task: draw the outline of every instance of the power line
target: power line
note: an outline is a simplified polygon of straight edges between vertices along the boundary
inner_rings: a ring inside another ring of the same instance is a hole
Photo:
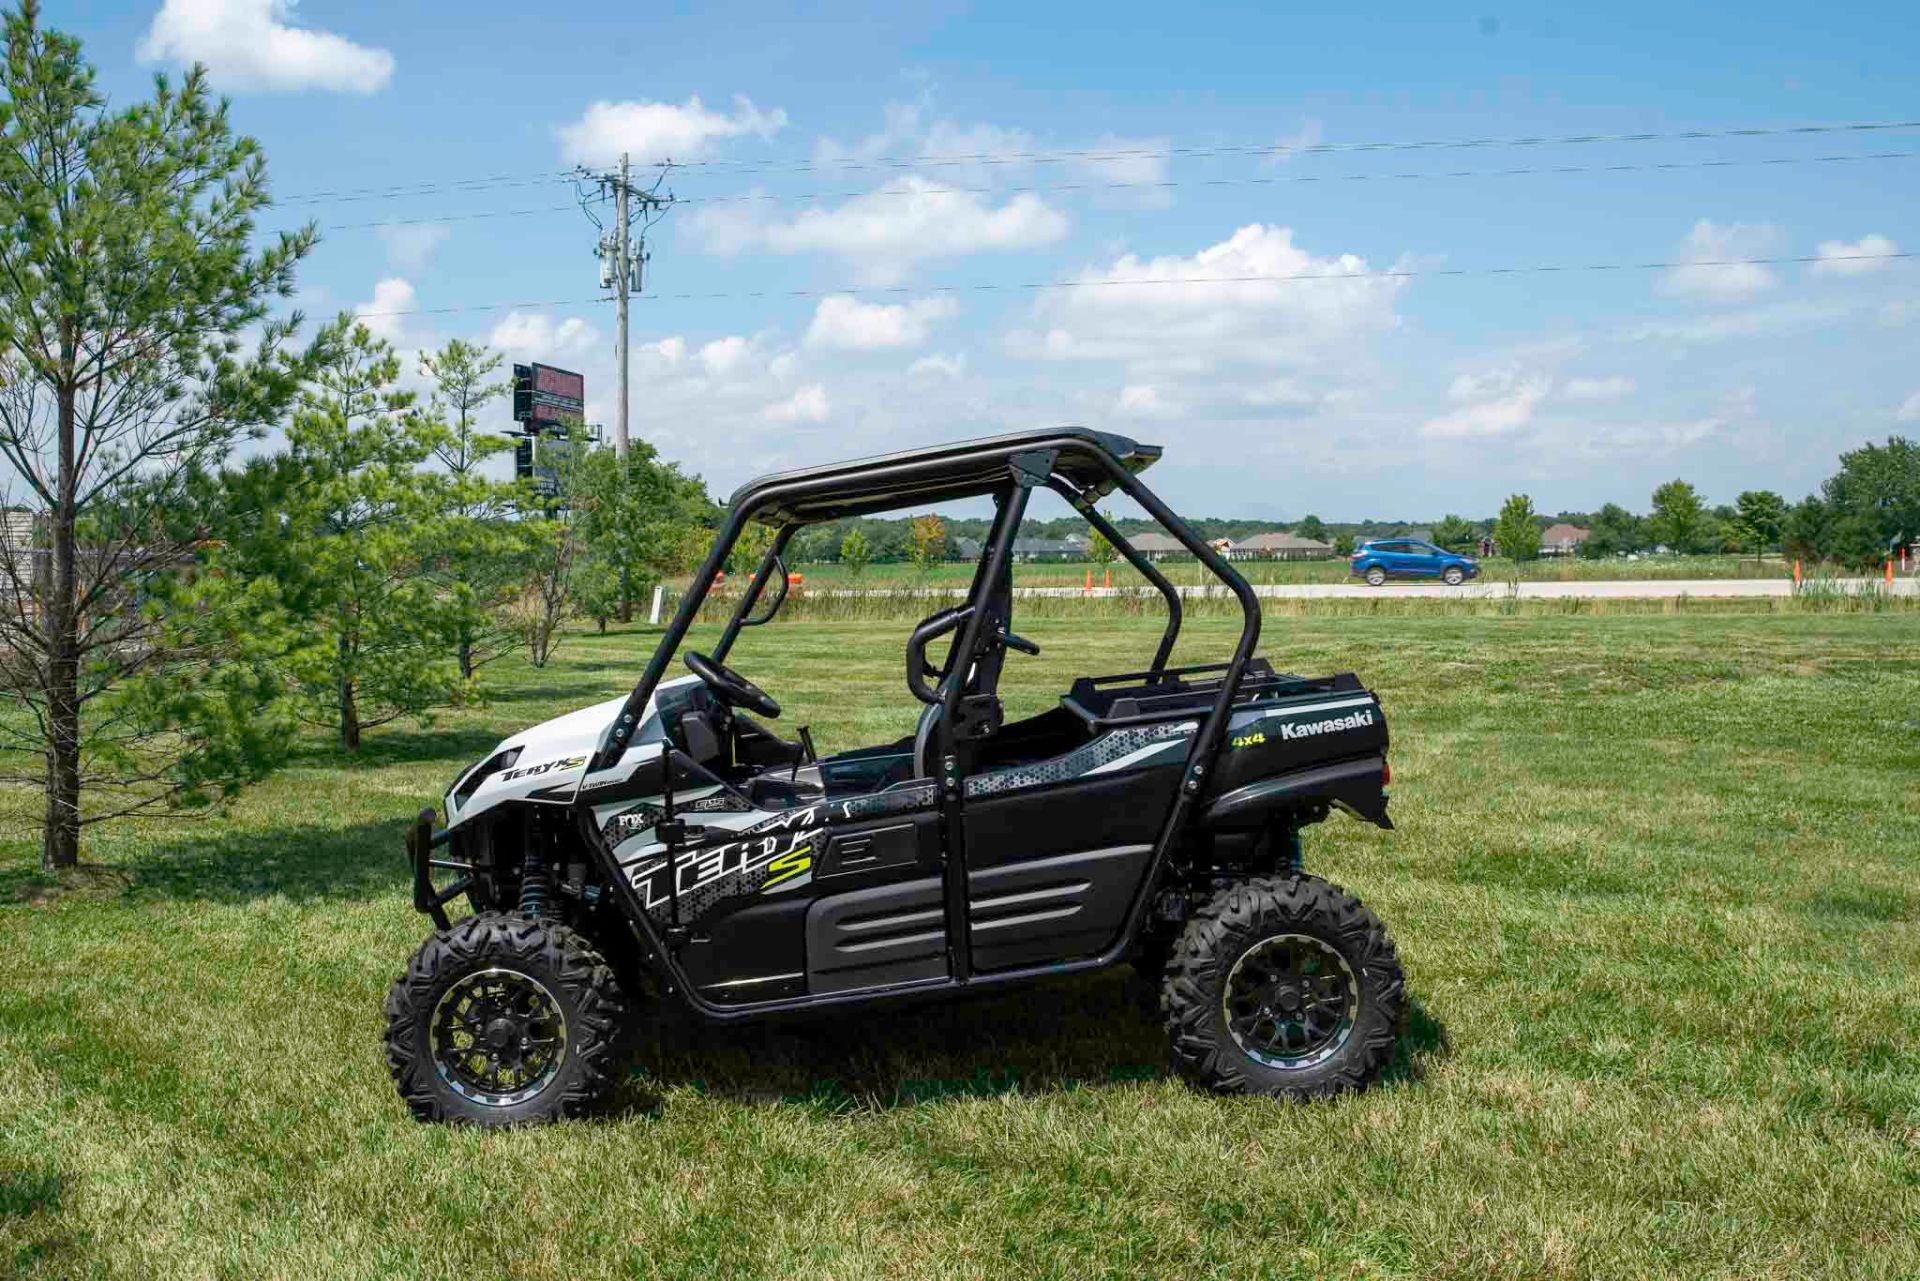
[[[882,188],[877,190],[794,193],[749,193],[675,198],[676,204],[703,204],[818,201],[878,197],[932,197],[962,195],[1006,195],[1172,189],[1182,187],[1219,187],[1473,179],[1536,176],[1582,175],[1890,161],[1916,158],[1920,152],[1911,150],[1807,157],[1780,157],[1746,160],[1723,159],[1610,165],[1542,166],[1499,169],[1332,175],[1265,175],[1229,178],[1120,181],[1000,186],[942,186],[931,188]],[[549,205],[536,207],[330,225],[329,230],[349,230],[526,216],[570,209],[574,205]]]
[[[1445,140],[1385,140],[1302,144],[1256,143],[1139,148],[981,153],[914,157],[887,157],[853,160],[819,161],[790,166],[771,162],[696,161],[678,165],[682,168],[702,167],[733,172],[805,172],[830,169],[914,168],[952,165],[1050,163],[1229,155],[1264,155],[1285,156],[1369,152],[1688,141],[1920,129],[1920,120],[1632,133],[1486,137]]]
[[[1480,277],[1788,265],[1866,261],[1909,261],[1920,257],[1920,252],[1904,251],[1880,254],[1810,255],[1724,259],[1515,265],[1486,267],[1395,269],[1301,273],[1287,275],[1181,276],[1115,280],[1109,279],[1000,282],[953,285],[897,286],[738,291],[644,295],[643,301],[708,301],[783,298],[817,298],[833,295],[873,296],[1003,292],[1012,293],[1075,289],[1343,281],[1400,280],[1427,277]],[[543,307],[574,306],[613,301],[608,295],[585,298],[511,301],[358,313],[363,318],[433,315]]]
[[[1712,140],[1850,134],[1920,129],[1920,120],[1774,126],[1751,126],[1663,132],[1487,137],[1444,140],[1382,140],[1296,144],[1270,142],[1115,149],[1038,150],[907,157],[883,157],[805,162],[698,160],[673,163],[675,168],[737,173],[926,168],[960,165],[1050,163],[1240,155],[1294,156],[1351,153],[1705,141]],[[454,190],[536,185],[571,181],[578,170],[570,169],[300,192],[277,199],[279,205],[399,198]]]

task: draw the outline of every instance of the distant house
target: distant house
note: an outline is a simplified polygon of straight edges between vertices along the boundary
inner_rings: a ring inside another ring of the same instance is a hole
[[[1566,523],[1557,523],[1548,527],[1542,534],[1540,552],[1543,556],[1572,556],[1577,554],[1581,545],[1591,536],[1591,530]]]
[[[1412,528],[1402,530],[1395,534],[1395,538],[1428,543],[1433,543],[1433,531],[1428,528]]]
[[[1334,548],[1330,543],[1285,532],[1272,532],[1258,534],[1240,541],[1233,547],[1233,559],[1268,559],[1299,560],[1331,558],[1334,554]]]
[[[1014,559],[1020,561],[1052,561],[1075,560],[1084,557],[1086,550],[1085,542],[1075,538],[1057,539],[1029,538],[1016,538],[1009,549]]]
[[[0,508],[0,547],[24,550],[35,546],[39,517],[34,511],[19,507]]]
[[[965,561],[974,561],[979,559],[983,550],[983,542],[979,539],[968,537],[959,537],[953,540],[956,554],[959,559]]]
[[[1149,560],[1158,561],[1170,556],[1183,557],[1192,555],[1191,551],[1176,539],[1169,535],[1157,531],[1127,536],[1132,546]]]

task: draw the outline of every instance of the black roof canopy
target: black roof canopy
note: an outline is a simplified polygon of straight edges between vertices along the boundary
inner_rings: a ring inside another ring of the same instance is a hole
[[[1058,452],[1052,470],[1083,491],[1092,488],[1096,497],[1114,487],[1110,461],[1136,474],[1161,456],[1161,447],[1078,426],[1063,426],[971,440],[762,476],[746,483],[730,496],[728,507],[757,506],[756,518],[774,524],[807,524],[901,508],[990,495],[1004,488],[1011,477],[1014,456],[1052,449]]]

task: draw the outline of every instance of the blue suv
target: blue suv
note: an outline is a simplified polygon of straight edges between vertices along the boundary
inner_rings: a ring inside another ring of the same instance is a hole
[[[1437,579],[1453,587],[1479,575],[1479,564],[1474,558],[1449,552],[1425,542],[1403,538],[1368,541],[1359,545],[1350,556],[1351,572],[1373,586],[1379,586],[1389,578],[1418,578]]]

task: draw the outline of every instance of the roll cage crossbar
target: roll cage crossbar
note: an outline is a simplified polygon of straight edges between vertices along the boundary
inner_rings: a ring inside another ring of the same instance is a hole
[[[648,704],[748,521],[759,518],[777,531],[714,652],[723,662],[795,532],[805,525],[856,515],[989,495],[998,500],[997,517],[970,590],[969,603],[984,607],[1008,570],[1012,542],[1032,489],[1043,484],[1064,496],[1165,598],[1170,615],[1148,677],[1162,678],[1182,624],[1178,590],[1093,505],[1116,490],[1129,496],[1232,592],[1243,610],[1242,632],[1208,714],[1189,752],[1178,791],[1117,940],[1100,956],[972,975],[965,904],[966,862],[958,816],[963,793],[954,724],[967,673],[981,653],[992,608],[978,607],[965,619],[948,658],[938,733],[939,804],[947,834],[946,900],[952,962],[950,977],[900,985],[901,994],[942,987],[1006,982],[1104,967],[1119,959],[1136,935],[1166,859],[1204,789],[1260,632],[1260,607],[1251,586],[1209,545],[1135,476],[1160,455],[1160,448],[1086,429],[1069,427],[999,437],[761,478],[736,490],[712,548],[694,576],[654,654],[589,762],[587,774],[610,767],[622,757]],[[691,1003],[704,1014],[723,1022],[786,1009],[813,1008],[873,999],[872,991],[809,995],[745,1006],[720,1005],[706,999],[691,985],[643,910],[627,914]],[[623,877],[615,877],[623,893],[632,894]]]

